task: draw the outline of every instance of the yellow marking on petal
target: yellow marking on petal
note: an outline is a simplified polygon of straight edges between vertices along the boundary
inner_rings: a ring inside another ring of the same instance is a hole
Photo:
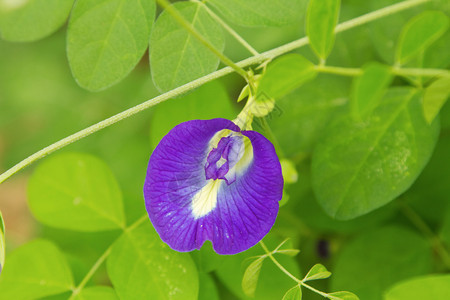
[[[203,188],[194,195],[191,205],[192,213],[195,219],[201,218],[209,213],[216,207],[217,203],[217,196],[219,188],[223,180],[210,180]]]
[[[250,140],[247,136],[243,136],[244,140],[244,151],[243,155],[240,159],[239,161],[230,171],[235,173],[239,173],[246,170],[248,166],[249,166],[253,159],[253,147]]]

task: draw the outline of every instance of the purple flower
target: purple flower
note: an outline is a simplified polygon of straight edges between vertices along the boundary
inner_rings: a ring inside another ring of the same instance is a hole
[[[152,154],[149,163],[144,188],[144,195],[148,214],[155,228],[162,240],[175,250],[183,252],[201,248],[205,240],[210,240],[215,251],[220,254],[234,254],[245,250],[256,244],[269,232],[275,221],[279,206],[278,201],[282,198],[283,181],[280,164],[273,145],[260,133],[253,131],[243,131],[231,121],[224,119],[194,120],[180,124],[172,129],[161,141]]]

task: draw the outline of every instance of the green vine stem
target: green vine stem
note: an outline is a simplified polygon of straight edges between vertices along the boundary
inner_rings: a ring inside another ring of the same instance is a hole
[[[409,76],[432,77],[439,77],[450,76],[450,71],[444,69],[408,68],[391,67],[391,72],[395,75],[405,77]],[[347,76],[359,76],[363,72],[361,68],[350,68],[331,66],[321,65],[317,65],[315,68],[318,72],[338,75]]]
[[[200,86],[206,83],[231,73],[235,70],[230,67],[226,67],[219,70],[153,98],[88,127],[50,145],[33,154],[20,162],[0,175],[0,184],[16,173],[40,159],[66,146],[105,128],[134,115],[153,106],[170,99],[179,96]],[[337,26],[335,32],[342,32],[350,29],[399,12],[425,3],[432,0],[407,0],[381,9],[342,23]],[[247,58],[235,64],[241,68],[246,67],[266,61],[306,45],[309,43],[307,36],[297,40],[257,55]]]

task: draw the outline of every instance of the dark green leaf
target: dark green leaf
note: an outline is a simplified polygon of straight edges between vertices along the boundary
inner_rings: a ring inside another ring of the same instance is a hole
[[[42,297],[61,293],[73,289],[73,278],[68,264],[61,252],[55,245],[48,241],[39,239],[28,243],[12,252],[8,257],[7,263],[0,277],[0,288],[2,299],[36,299]]]
[[[219,63],[219,58],[214,54],[185,29],[166,11],[163,11],[156,21],[150,37],[150,61],[152,73],[152,77],[155,85],[160,91],[164,92],[180,86],[193,80],[206,75],[216,70]],[[224,49],[225,41],[223,32],[220,26],[205,10],[202,5],[191,2],[180,2],[172,5],[186,20],[191,23],[194,28],[220,52]]]
[[[16,42],[25,42],[34,41],[45,37],[53,33],[64,24],[69,14],[73,4],[73,0],[26,0],[24,1],[0,1],[0,31],[3,39]]]
[[[207,273],[216,270],[223,262],[224,256],[217,254],[213,249],[212,245],[210,241],[206,241],[201,249],[190,252],[192,258],[196,264],[199,271]]]
[[[219,293],[217,289],[216,285],[211,275],[209,275],[205,273],[199,273],[199,281],[200,285],[199,290],[199,295],[198,300],[220,300]]]
[[[338,299],[345,300],[359,300],[359,298],[354,294],[350,292],[344,291],[338,291],[340,292],[336,292],[330,293],[328,294],[334,298],[330,298],[334,300],[340,300]]]
[[[384,300],[411,300],[434,299],[447,299],[450,294],[450,274],[442,274],[440,275],[430,275],[407,280],[397,284],[392,287],[385,293]]]
[[[390,90],[382,100],[368,120],[363,122],[355,122],[349,116],[345,115],[337,119],[329,125],[327,133],[315,150],[312,161],[312,177],[313,187],[318,201],[328,214],[334,218],[344,220],[351,219],[369,212],[391,201],[410,187],[428,161],[436,143],[439,129],[438,121],[429,126],[423,116],[420,100],[415,90],[407,88],[396,88]]]
[[[44,224],[60,228],[81,231],[96,231],[123,228],[125,224],[121,191],[116,179],[106,164],[94,156],[80,153],[64,153],[50,158],[41,164],[35,171],[29,182],[28,193],[28,199],[30,208],[35,217]]]
[[[287,25],[293,23],[302,17],[306,6],[307,0],[279,0],[275,1],[271,0],[209,0],[207,3],[212,5],[223,14],[226,18],[239,25],[252,27],[267,26],[278,26]]]
[[[92,287],[86,287],[81,290],[82,291],[73,298],[76,300],[119,300],[119,299],[115,292],[111,287],[105,286],[94,286]]]
[[[361,120],[370,114],[378,104],[392,80],[392,75],[389,67],[376,63],[372,63],[363,67],[363,71],[362,75],[355,79],[352,89],[351,106],[353,117],[358,120]]]
[[[155,14],[155,0],[78,0],[72,12],[69,24],[67,38],[67,55],[72,72],[79,85],[91,91],[98,91],[107,88],[121,80],[137,65],[148,45],[148,41]]]
[[[303,280],[303,281],[307,282],[306,281],[314,280],[323,279],[327,278],[331,276],[331,272],[329,272],[326,268],[326,267],[321,264],[316,264],[311,268]]]
[[[380,299],[384,290],[399,281],[429,272],[431,268],[431,250],[427,241],[415,232],[399,227],[392,226],[365,233],[361,235],[345,246],[337,259],[333,274],[331,278],[331,290],[350,290],[363,299],[368,300]]]
[[[423,106],[425,118],[428,123],[433,123],[432,122],[436,117],[441,109],[448,99],[450,95],[450,76],[449,76],[438,79],[427,87],[424,94],[423,101]]]
[[[283,297],[282,300],[301,300],[302,298],[302,291],[300,285],[297,285],[287,291]]]
[[[125,232],[121,238],[114,244],[110,255],[107,261],[107,267],[108,273],[119,298],[124,299],[151,299],[196,300],[198,296],[199,285],[197,269],[188,254],[175,252],[162,242],[156,232],[152,227],[148,219],[145,223],[131,230]]]
[[[186,96],[168,101],[161,104],[156,107],[150,126],[150,138],[151,144],[154,148],[158,144],[162,137],[166,135],[173,127],[183,122],[194,119],[202,119],[223,118],[232,119],[236,117],[233,106],[223,85],[219,81],[214,81],[203,86]]]
[[[249,297],[254,297],[259,277],[261,269],[263,262],[266,257],[262,256],[263,257],[259,257],[250,264],[245,271],[244,274],[242,281],[242,289],[245,295]]]
[[[399,40],[396,51],[396,62],[400,65],[405,63],[426,48],[435,41],[442,35],[443,35],[448,28],[449,24],[449,19],[443,12],[437,11],[426,11],[410,20],[403,28]]]
[[[320,59],[325,60],[331,52],[334,42],[335,37],[334,30],[338,20],[340,7],[340,0],[310,0],[309,2],[306,19],[306,30],[310,43],[310,45]]]
[[[298,88],[305,83],[313,79],[317,74],[313,64],[302,56],[298,54],[289,54],[283,56],[280,58],[269,64],[266,71],[259,82],[257,93],[257,100],[270,99],[275,99],[277,100]]]

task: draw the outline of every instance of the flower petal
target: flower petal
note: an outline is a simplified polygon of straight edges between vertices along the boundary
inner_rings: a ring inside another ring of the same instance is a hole
[[[278,211],[278,201],[282,198],[283,179],[281,173],[281,167],[273,146],[265,137],[255,131],[242,131],[231,121],[222,119],[188,121],[177,126],[164,137],[154,151],[150,159],[144,189],[147,210],[150,218],[161,239],[175,250],[183,252],[201,248],[205,240],[211,240],[215,251],[220,254],[234,254],[245,250],[253,246],[267,234],[273,225]],[[243,155],[248,160],[244,163],[238,162],[230,171],[229,176],[233,176],[233,181],[207,179],[205,172],[208,156],[212,150],[211,141],[216,141],[215,148],[219,140],[216,135],[226,129],[240,135],[251,142],[253,155]]]

